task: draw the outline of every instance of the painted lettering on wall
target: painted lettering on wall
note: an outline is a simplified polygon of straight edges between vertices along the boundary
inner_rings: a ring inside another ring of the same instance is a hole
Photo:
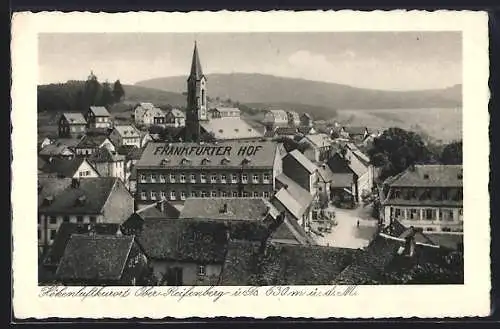
[[[189,156],[193,155],[200,156],[231,156],[234,152],[231,146],[157,146],[154,152],[154,155],[169,156]],[[240,147],[236,152],[235,150],[237,156],[251,156],[255,155],[258,151],[262,149],[261,145],[253,146],[255,145],[246,145]]]

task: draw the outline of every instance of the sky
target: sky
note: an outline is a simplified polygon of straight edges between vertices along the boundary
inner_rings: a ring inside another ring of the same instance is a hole
[[[99,80],[112,82],[118,79],[125,84],[133,84],[139,81],[161,77],[185,75],[189,73],[194,41],[196,40],[204,73],[256,73],[344,84],[356,87],[387,90],[415,90],[443,88],[462,83],[462,37],[460,32],[331,32],[315,33],[205,33],[201,34],[183,33],[95,33],[40,34],[38,50],[39,70],[38,83],[42,84],[86,79],[92,69]]]

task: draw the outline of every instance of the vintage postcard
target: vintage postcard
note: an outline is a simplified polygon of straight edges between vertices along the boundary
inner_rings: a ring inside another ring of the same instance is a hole
[[[180,318],[216,316],[338,318],[445,317],[486,316],[490,311],[490,287],[488,57],[487,14],[479,12],[441,11],[432,12],[402,11],[221,12],[177,13],[16,13],[12,20],[13,264],[13,304],[16,318]]]

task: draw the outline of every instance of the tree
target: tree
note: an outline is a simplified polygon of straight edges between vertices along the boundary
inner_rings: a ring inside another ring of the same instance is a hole
[[[105,106],[112,105],[114,102],[114,98],[113,93],[110,85],[107,81],[102,84],[102,87],[101,100],[99,105]]]
[[[454,165],[458,164],[462,164],[463,159],[462,150],[463,144],[462,146],[462,141],[457,141],[448,144],[444,147],[443,151],[442,151],[440,159],[441,163],[446,164]]]
[[[116,80],[113,86],[113,91],[114,101],[117,102],[121,102],[125,95],[125,92],[122,85],[121,84],[120,80]]]
[[[399,128],[389,128],[379,137],[374,139],[372,147],[368,150],[368,154],[373,165],[382,168],[380,176],[381,180],[401,172],[411,165],[418,163],[423,163],[429,161],[432,157],[431,153],[420,136],[416,133]]]

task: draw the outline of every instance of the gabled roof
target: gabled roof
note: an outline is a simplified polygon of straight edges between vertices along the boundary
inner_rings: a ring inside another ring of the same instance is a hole
[[[256,271],[255,264],[258,257],[259,251],[261,245],[259,242],[251,241],[243,241],[229,241],[227,248],[227,252],[221,272],[219,284],[225,286],[238,285],[248,285],[252,277],[256,275]]]
[[[334,180],[335,174],[330,170],[329,166],[325,164],[322,164],[317,166],[318,174],[320,179],[324,182],[330,182]]]
[[[276,134],[281,136],[286,135],[294,135],[298,132],[297,128],[291,127],[276,127],[276,129],[274,130]]]
[[[262,220],[277,217],[279,213],[271,203],[263,198],[188,198],[185,202],[182,210],[180,214],[180,218],[201,218],[210,219],[233,220]],[[227,209],[223,212],[225,205]]]
[[[48,204],[43,203],[39,207],[39,212],[58,214],[100,214],[114,187],[120,179],[112,177],[100,177],[98,178],[87,178],[79,180],[79,186],[75,187],[71,187],[71,183],[65,189],[53,197],[52,203]]]
[[[54,174],[60,177],[72,178],[76,173],[83,163],[88,163],[85,158],[75,157],[71,159],[67,159],[55,158],[51,161],[46,163],[44,167],[39,170],[49,174]]]
[[[112,236],[98,235],[94,236],[73,234],[67,244],[66,248],[56,272],[56,277],[62,280],[95,280],[104,281],[121,279],[129,254],[134,242],[134,236]]]
[[[305,136],[300,142],[300,143],[304,142],[308,142],[310,144],[314,147],[318,148],[328,146],[330,146],[333,141],[329,135],[322,133],[318,133],[320,134],[310,134]]]
[[[113,151],[111,151],[107,148],[106,147],[102,147],[97,150],[91,155],[87,159],[92,163],[107,163],[112,162],[123,161],[125,160],[125,156],[119,154]]]
[[[39,155],[44,156],[67,156],[74,155],[74,153],[65,145],[63,145],[58,143],[55,143],[44,146],[39,152]]]
[[[219,140],[230,140],[241,139],[256,138],[264,136],[258,130],[253,127],[243,119],[239,117],[222,117],[220,118],[213,118],[207,121],[200,122],[201,126],[209,133],[213,133],[215,138]]]
[[[124,138],[138,138],[140,137],[140,133],[139,132],[134,126],[130,125],[115,125],[114,128],[119,134],[121,136]]]
[[[215,107],[214,110],[215,110],[222,113],[233,112],[240,112],[240,109],[238,108],[222,107]]]
[[[297,163],[298,163],[310,173],[313,173],[317,171],[317,166],[310,161],[305,155],[296,149],[287,154],[284,159],[288,157],[295,159]]]
[[[153,204],[140,209],[136,212],[142,219],[157,218],[169,218],[167,219],[179,218],[180,214],[180,211],[166,200],[162,200],[157,202]],[[162,211],[160,207],[163,207],[163,211]]]
[[[338,153],[335,153],[333,156],[328,159],[327,164],[330,169],[334,174],[341,173],[348,173],[352,174],[353,172],[350,168],[347,161]]]
[[[79,142],[76,146],[78,148],[97,148],[101,146],[108,138],[106,135],[85,135]]]
[[[79,124],[83,125],[87,123],[82,113],[78,112],[71,112],[69,113],[67,112],[62,114],[62,118],[63,116],[69,124]]]
[[[90,106],[90,111],[96,116],[104,116],[109,117],[110,115],[110,114],[106,108],[102,106]]]
[[[304,213],[307,206],[301,203],[293,197],[290,191],[285,188],[281,188],[274,196],[271,202],[279,209],[285,208],[287,210],[296,218],[294,219],[300,219]]]
[[[284,188],[300,205],[304,206],[308,206],[313,200],[313,196],[306,190],[299,185],[292,179],[284,174],[282,173],[276,177],[277,185]]]
[[[185,113],[178,109],[174,108],[172,109],[167,113],[171,113],[174,117],[179,118],[186,118]]]
[[[46,197],[57,198],[59,194],[63,192],[67,188],[71,185],[71,178],[66,178],[44,177],[38,177],[38,208],[42,205]]]
[[[56,266],[59,264],[60,260],[63,255],[69,240],[72,234],[84,234],[89,233],[92,229],[96,234],[103,235],[116,235],[120,230],[120,225],[115,223],[80,224],[63,222],[59,227],[54,241],[47,256],[44,260],[44,265]]]
[[[193,79],[198,80],[202,79],[204,76],[201,65],[200,61],[196,41],[195,43],[193,53],[191,68],[189,79]]]
[[[79,144],[83,137],[81,138],[58,138],[54,140],[52,144],[57,145],[62,145],[67,147],[71,149],[72,148],[74,148]]]
[[[283,221],[274,232],[272,232],[270,237],[271,241],[284,243],[291,244],[300,244],[304,245],[311,244],[316,244],[313,239],[309,237],[305,231],[298,223],[295,219],[289,218],[285,216]]]
[[[391,187],[463,187],[463,169],[462,165],[415,165],[414,167],[410,167],[407,169],[395,179],[390,182]]]
[[[145,110],[151,109],[156,107],[155,106],[155,105],[149,102],[143,102],[139,103],[136,107],[137,109],[137,107],[141,107]]]

